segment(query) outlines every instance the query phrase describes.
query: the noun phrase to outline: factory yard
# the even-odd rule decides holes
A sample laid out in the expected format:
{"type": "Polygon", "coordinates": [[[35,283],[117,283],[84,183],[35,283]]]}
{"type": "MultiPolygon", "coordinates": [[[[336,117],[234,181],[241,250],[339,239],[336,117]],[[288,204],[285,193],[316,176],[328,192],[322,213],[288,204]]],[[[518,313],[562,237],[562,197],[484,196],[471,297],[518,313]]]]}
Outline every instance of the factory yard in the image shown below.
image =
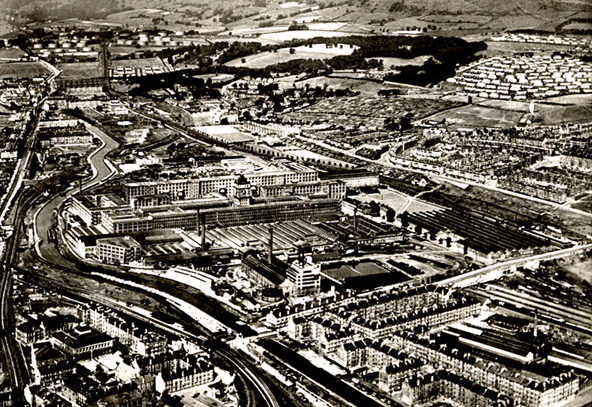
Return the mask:
{"type": "Polygon", "coordinates": [[[235,249],[239,249],[249,245],[254,246],[258,244],[267,244],[269,237],[269,229],[272,228],[274,236],[274,250],[284,250],[293,248],[295,242],[302,241],[306,238],[309,243],[316,245],[330,245],[336,240],[326,232],[319,229],[315,226],[303,220],[298,220],[291,222],[283,222],[278,224],[268,225],[249,225],[219,229],[208,230],[206,234],[207,236],[207,241],[213,241],[216,246],[235,249]]]}
{"type": "Polygon", "coordinates": [[[406,211],[410,213],[438,210],[438,206],[421,201],[412,200],[412,198],[399,192],[388,189],[379,189],[377,193],[365,194],[360,194],[353,197],[354,200],[367,203],[374,201],[382,205],[386,205],[399,213],[409,204],[406,211]]]}
{"type": "Polygon", "coordinates": [[[116,60],[111,62],[112,69],[109,70],[109,75],[113,78],[135,76],[143,76],[155,74],[161,74],[169,72],[171,71],[160,58],[143,58],[145,59],[129,60],[116,60]]]}

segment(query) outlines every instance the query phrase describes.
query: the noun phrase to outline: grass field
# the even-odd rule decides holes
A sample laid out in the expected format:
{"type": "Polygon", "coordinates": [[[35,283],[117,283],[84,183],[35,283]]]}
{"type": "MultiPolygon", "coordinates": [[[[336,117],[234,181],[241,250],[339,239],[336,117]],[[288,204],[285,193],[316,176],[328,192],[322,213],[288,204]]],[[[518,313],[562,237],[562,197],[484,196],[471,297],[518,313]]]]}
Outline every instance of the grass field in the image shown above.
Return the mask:
{"type": "Polygon", "coordinates": [[[576,22],[572,22],[563,27],[563,30],[591,30],[592,28],[592,23],[576,22]]]}
{"type": "Polygon", "coordinates": [[[390,272],[373,261],[366,261],[362,260],[357,264],[353,263],[349,264],[341,264],[331,268],[329,264],[323,270],[324,273],[338,280],[350,277],[354,277],[388,273],[390,272]]]}
{"type": "Polygon", "coordinates": [[[425,119],[438,121],[446,118],[446,122],[453,127],[500,127],[505,128],[515,126],[523,115],[525,113],[511,110],[505,110],[493,107],[472,105],[437,113],[425,119]]]}
{"type": "Polygon", "coordinates": [[[226,66],[256,68],[264,68],[273,64],[286,62],[297,59],[329,59],[337,55],[351,55],[355,48],[326,48],[324,44],[319,44],[312,49],[305,46],[297,47],[294,54],[290,54],[289,49],[285,48],[280,49],[276,52],[265,52],[245,57],[245,61],[243,64],[239,58],[226,63],[226,66]]]}
{"type": "Polygon", "coordinates": [[[138,68],[147,67],[160,67],[164,69],[165,66],[160,58],[144,58],[142,59],[116,60],[111,61],[111,68],[124,67],[138,68]]]}
{"type": "Polygon", "coordinates": [[[412,65],[415,66],[420,66],[424,64],[431,56],[420,56],[412,59],[392,58],[388,57],[384,58],[378,58],[383,61],[383,65],[385,69],[390,69],[391,65],[396,67],[412,65]]]}
{"type": "Polygon", "coordinates": [[[0,78],[32,78],[38,76],[45,75],[49,75],[51,72],[48,70],[41,64],[37,62],[4,62],[0,64],[0,78]]]}
{"type": "Polygon", "coordinates": [[[99,62],[80,62],[78,63],[70,63],[58,64],[55,66],[63,72],[59,75],[59,79],[64,80],[71,80],[86,79],[96,77],[100,77],[103,75],[101,66],[99,62]]]}
{"type": "Polygon", "coordinates": [[[317,37],[335,37],[346,36],[350,35],[349,33],[336,31],[322,31],[307,30],[303,31],[289,31],[273,33],[264,34],[260,36],[261,39],[274,41],[279,42],[289,41],[293,39],[309,39],[317,37]]]}
{"type": "Polygon", "coordinates": [[[378,194],[364,194],[356,196],[353,199],[363,202],[369,202],[374,201],[380,204],[384,204],[399,212],[405,207],[409,200],[404,194],[397,192],[392,191],[385,189],[380,189],[378,194]]]}
{"type": "Polygon", "coordinates": [[[584,261],[577,260],[579,259],[572,258],[570,263],[564,265],[565,268],[570,272],[575,274],[579,277],[591,284],[592,284],[592,272],[589,270],[592,270],[592,258],[584,261]]]}
{"type": "MultiPolygon", "coordinates": [[[[565,123],[582,123],[589,122],[592,117],[592,106],[589,102],[575,105],[559,106],[540,104],[535,105],[538,113],[542,116],[543,120],[542,124],[547,125],[553,125],[565,123]]],[[[583,95],[585,99],[590,95],[583,95]]]]}
{"type": "Polygon", "coordinates": [[[21,57],[28,55],[20,49],[18,48],[3,48],[1,49],[0,50],[0,60],[5,59],[17,59],[21,57]]]}
{"type": "Polygon", "coordinates": [[[296,83],[296,86],[300,88],[306,86],[307,84],[311,87],[321,86],[322,88],[326,84],[329,88],[340,89],[348,88],[354,91],[358,91],[363,94],[376,95],[379,90],[384,89],[393,89],[398,87],[396,85],[386,84],[382,84],[375,82],[366,80],[331,77],[316,77],[296,83]]]}
{"type": "Polygon", "coordinates": [[[576,209],[592,213],[592,195],[591,195],[579,200],[579,201],[572,204],[570,206],[576,209]]]}

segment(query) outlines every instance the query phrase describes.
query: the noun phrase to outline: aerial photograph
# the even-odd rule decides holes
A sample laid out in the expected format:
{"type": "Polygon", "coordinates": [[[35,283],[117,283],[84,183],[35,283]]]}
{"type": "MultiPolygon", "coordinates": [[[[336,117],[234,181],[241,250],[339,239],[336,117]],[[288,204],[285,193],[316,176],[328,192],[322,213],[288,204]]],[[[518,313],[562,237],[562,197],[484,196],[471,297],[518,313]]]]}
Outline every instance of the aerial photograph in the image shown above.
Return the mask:
{"type": "Polygon", "coordinates": [[[592,407],[592,0],[0,0],[0,407],[592,407]]]}

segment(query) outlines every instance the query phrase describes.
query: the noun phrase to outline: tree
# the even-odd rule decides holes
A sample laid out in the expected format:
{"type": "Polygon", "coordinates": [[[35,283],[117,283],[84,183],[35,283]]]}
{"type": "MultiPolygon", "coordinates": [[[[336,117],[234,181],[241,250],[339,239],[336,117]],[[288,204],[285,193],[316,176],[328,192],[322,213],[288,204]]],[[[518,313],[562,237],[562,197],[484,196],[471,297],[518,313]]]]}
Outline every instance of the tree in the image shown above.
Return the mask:
{"type": "Polygon", "coordinates": [[[379,215],[380,211],[380,206],[377,202],[373,201],[370,201],[369,204],[371,212],[372,215],[375,216],[379,215]]]}
{"type": "Polygon", "coordinates": [[[290,54],[295,54],[295,52],[296,52],[294,48],[290,48],[289,51],[290,54]]]}
{"type": "Polygon", "coordinates": [[[396,216],[396,212],[390,207],[389,207],[386,212],[386,218],[387,222],[394,222],[396,216]]]}

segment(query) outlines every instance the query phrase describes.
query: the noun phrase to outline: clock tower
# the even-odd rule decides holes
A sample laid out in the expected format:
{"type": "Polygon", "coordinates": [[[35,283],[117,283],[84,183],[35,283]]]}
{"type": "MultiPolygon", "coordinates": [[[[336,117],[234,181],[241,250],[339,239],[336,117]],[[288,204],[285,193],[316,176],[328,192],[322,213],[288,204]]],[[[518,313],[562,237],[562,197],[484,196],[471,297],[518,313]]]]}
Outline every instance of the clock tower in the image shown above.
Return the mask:
{"type": "Polygon", "coordinates": [[[252,191],[251,186],[244,176],[241,174],[236,181],[232,188],[232,198],[235,205],[244,206],[250,205],[252,196],[252,191]]]}

